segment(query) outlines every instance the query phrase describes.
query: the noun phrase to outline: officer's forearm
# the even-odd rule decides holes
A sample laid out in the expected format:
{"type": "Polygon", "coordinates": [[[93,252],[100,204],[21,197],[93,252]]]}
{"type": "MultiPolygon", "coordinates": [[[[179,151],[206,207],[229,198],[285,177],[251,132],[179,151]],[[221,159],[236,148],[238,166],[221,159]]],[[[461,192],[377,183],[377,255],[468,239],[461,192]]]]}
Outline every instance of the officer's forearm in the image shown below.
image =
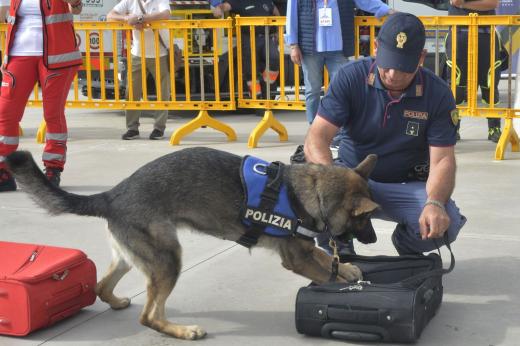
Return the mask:
{"type": "Polygon", "coordinates": [[[318,115],[317,114],[308,132],[305,141],[304,147],[305,157],[307,162],[319,164],[333,164],[332,154],[330,150],[330,144],[334,136],[337,132],[338,128],[333,125],[318,115]]]}
{"type": "Polygon", "coordinates": [[[449,200],[454,189],[455,183],[456,164],[454,155],[447,155],[434,162],[430,162],[430,171],[426,186],[427,197],[428,199],[438,201],[444,204],[449,200]]]}

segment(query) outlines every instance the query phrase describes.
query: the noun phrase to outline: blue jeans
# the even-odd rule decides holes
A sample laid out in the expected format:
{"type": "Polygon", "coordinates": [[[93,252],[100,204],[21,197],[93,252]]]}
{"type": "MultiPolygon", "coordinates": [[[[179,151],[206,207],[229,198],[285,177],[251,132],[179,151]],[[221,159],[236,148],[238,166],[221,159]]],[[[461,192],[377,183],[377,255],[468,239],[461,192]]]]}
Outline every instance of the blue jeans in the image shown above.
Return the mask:
{"type": "MultiPolygon", "coordinates": [[[[380,209],[372,214],[372,218],[395,222],[398,224],[394,232],[393,239],[396,248],[405,249],[410,253],[421,253],[431,251],[444,244],[444,238],[422,240],[420,234],[419,218],[427,198],[425,182],[415,181],[404,183],[381,183],[369,180],[369,186],[373,200],[380,205],[380,209]]],[[[454,201],[450,199],[446,205],[446,211],[451,221],[447,232],[449,243],[453,242],[466,222],[466,219],[460,212],[454,201]]],[[[318,239],[318,245],[324,247],[326,239],[318,239]]],[[[341,160],[337,160],[336,164],[346,166],[341,160]]]]}
{"type": "Polygon", "coordinates": [[[320,100],[321,89],[323,85],[323,76],[324,66],[326,66],[331,80],[340,67],[349,61],[347,57],[346,58],[340,50],[335,52],[320,52],[303,56],[302,66],[304,77],[306,108],[306,117],[309,124],[313,121],[317,113],[320,100]]]}

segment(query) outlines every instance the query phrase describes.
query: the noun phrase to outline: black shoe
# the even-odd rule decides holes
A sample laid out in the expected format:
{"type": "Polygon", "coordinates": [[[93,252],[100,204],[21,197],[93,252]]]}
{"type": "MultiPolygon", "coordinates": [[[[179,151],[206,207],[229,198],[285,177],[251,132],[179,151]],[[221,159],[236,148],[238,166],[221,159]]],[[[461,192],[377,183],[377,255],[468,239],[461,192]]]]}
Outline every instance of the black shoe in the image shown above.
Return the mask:
{"type": "Polygon", "coordinates": [[[0,169],[0,192],[5,192],[14,191],[18,188],[15,181],[11,174],[5,169],[0,169]]]}
{"type": "Polygon", "coordinates": [[[339,259],[340,263],[346,263],[351,262],[351,256],[357,255],[354,249],[353,240],[350,240],[346,243],[338,243],[339,247],[338,251],[339,259]]]}
{"type": "Polygon", "coordinates": [[[44,172],[46,177],[53,186],[59,187],[61,180],[61,169],[52,167],[46,167],[44,172]]]}
{"type": "Polygon", "coordinates": [[[490,140],[495,143],[498,143],[502,133],[500,127],[492,127],[488,129],[488,140],[490,140]]]}
{"type": "Polygon", "coordinates": [[[397,233],[400,232],[404,232],[405,230],[405,226],[400,224],[398,224],[392,234],[391,239],[393,244],[399,255],[399,256],[410,255],[414,255],[421,254],[421,253],[414,250],[410,249],[397,241],[397,233]]]}
{"type": "Polygon", "coordinates": [[[154,129],[151,133],[149,137],[150,140],[159,140],[164,138],[164,132],[157,129],[154,129]]]}
{"type": "Polygon", "coordinates": [[[137,130],[129,130],[124,134],[122,135],[122,139],[125,140],[131,140],[136,139],[140,137],[139,135],[139,131],[137,130]]]}
{"type": "Polygon", "coordinates": [[[304,146],[303,145],[299,145],[296,150],[294,154],[290,157],[290,163],[293,164],[306,163],[304,150],[304,146]]]}

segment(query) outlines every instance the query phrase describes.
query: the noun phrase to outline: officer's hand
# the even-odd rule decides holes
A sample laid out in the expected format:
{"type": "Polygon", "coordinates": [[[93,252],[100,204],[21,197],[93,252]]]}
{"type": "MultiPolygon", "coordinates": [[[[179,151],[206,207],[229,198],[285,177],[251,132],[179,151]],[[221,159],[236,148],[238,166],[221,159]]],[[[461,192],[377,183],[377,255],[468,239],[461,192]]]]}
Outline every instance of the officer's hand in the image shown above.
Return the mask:
{"type": "Polygon", "coordinates": [[[294,45],[296,46],[291,46],[290,54],[291,60],[294,63],[298,65],[301,65],[302,59],[303,59],[301,51],[299,47],[300,46],[294,45]]]}
{"type": "Polygon", "coordinates": [[[450,219],[445,210],[437,206],[433,205],[426,205],[423,210],[419,219],[420,231],[421,237],[423,240],[430,239],[441,238],[447,230],[450,224],[450,219]]]}

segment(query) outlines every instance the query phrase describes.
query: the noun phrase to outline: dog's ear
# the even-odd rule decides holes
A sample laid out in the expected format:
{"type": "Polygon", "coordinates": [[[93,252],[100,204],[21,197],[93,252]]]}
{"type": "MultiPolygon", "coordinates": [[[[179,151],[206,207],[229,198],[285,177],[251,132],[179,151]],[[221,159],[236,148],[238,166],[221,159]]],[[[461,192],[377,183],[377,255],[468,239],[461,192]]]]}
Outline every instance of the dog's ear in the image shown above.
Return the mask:
{"type": "Polygon", "coordinates": [[[370,199],[365,197],[361,197],[358,202],[355,209],[354,208],[353,214],[354,216],[358,216],[375,211],[380,206],[374,202],[370,199]]]}
{"type": "Polygon", "coordinates": [[[357,173],[366,180],[367,180],[375,166],[377,162],[377,155],[373,154],[370,154],[353,170],[357,173]]]}

